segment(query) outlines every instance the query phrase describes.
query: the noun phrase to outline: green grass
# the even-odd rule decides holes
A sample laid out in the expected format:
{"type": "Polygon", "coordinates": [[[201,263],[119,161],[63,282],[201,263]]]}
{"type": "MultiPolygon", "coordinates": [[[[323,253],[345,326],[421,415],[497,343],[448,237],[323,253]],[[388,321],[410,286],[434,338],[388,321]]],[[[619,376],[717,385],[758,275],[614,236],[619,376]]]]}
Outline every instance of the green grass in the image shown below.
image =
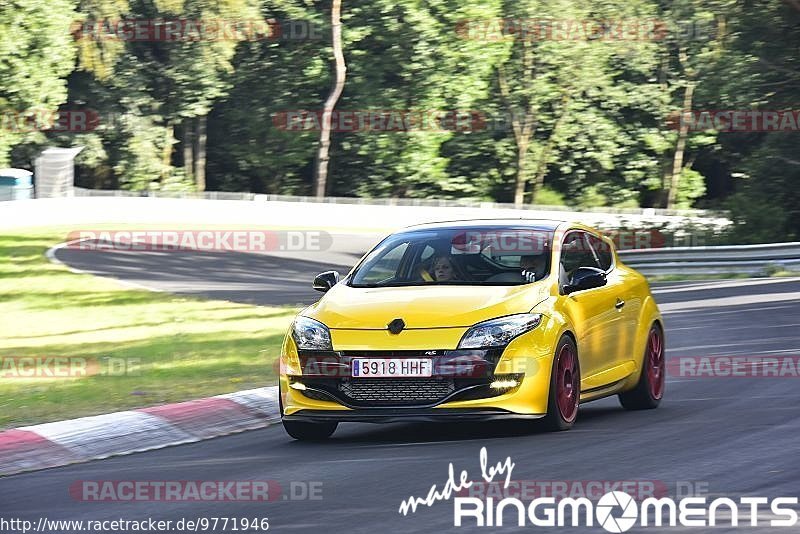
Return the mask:
{"type": "Polygon", "coordinates": [[[100,372],[91,376],[72,378],[19,378],[0,372],[0,429],[196,398],[276,383],[275,366],[283,336],[296,308],[263,307],[129,289],[113,280],[70,272],[66,267],[50,263],[44,255],[48,248],[63,241],[68,231],[57,229],[35,230],[0,234],[0,359],[11,357],[61,357],[84,358],[100,363],[100,372]],[[130,373],[107,372],[107,361],[132,363],[130,373]]]}
{"type": "Polygon", "coordinates": [[[800,276],[800,271],[794,271],[784,270],[780,269],[782,270],[777,270],[770,273],[770,277],[795,277],[800,276]]]}

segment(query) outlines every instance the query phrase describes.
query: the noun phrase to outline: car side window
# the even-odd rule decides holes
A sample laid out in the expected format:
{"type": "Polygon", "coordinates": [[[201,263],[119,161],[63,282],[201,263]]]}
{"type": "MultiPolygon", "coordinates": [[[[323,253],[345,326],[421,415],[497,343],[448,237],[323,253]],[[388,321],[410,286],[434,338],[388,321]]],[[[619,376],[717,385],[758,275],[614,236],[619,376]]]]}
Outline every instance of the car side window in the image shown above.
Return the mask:
{"type": "Polygon", "coordinates": [[[373,284],[385,281],[399,275],[398,270],[408,247],[408,243],[404,242],[384,252],[375,263],[374,266],[363,275],[359,276],[360,273],[356,272],[356,282],[360,284],[373,284]]]}
{"type": "Polygon", "coordinates": [[[573,272],[580,267],[586,267],[601,268],[594,253],[589,245],[584,232],[580,231],[572,231],[566,235],[562,243],[559,278],[562,285],[568,283],[573,272]]]}
{"type": "Polygon", "coordinates": [[[576,231],[568,234],[563,242],[561,257],[561,266],[569,273],[580,267],[589,267],[600,268],[600,265],[596,259],[592,250],[588,245],[585,232],[576,231]]]}
{"type": "Polygon", "coordinates": [[[594,251],[599,262],[600,268],[605,271],[608,271],[611,267],[613,263],[613,255],[610,244],[598,237],[592,234],[587,234],[588,241],[594,251]]]}

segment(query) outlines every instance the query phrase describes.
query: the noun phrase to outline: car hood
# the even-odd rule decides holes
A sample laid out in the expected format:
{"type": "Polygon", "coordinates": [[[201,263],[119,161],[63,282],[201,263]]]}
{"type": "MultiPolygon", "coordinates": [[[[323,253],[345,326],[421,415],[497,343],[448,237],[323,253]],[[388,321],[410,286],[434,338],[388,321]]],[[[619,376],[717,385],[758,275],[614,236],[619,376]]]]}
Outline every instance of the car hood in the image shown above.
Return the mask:
{"type": "Polygon", "coordinates": [[[501,316],[526,312],[548,297],[547,285],[541,282],[517,286],[427,286],[368,288],[353,288],[340,283],[335,286],[319,301],[303,311],[302,315],[316,319],[332,329],[370,329],[385,330],[388,323],[397,318],[403,319],[407,329],[467,327],[479,322],[501,316]]]}

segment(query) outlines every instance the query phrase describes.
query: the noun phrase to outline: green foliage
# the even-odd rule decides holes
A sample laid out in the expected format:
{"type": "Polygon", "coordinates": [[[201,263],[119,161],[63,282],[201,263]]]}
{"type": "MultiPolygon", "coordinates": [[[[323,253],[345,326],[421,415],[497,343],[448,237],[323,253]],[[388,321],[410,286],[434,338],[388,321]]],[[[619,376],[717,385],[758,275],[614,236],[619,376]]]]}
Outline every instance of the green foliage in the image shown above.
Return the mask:
{"type": "MultiPolygon", "coordinates": [[[[745,243],[788,242],[800,239],[800,225],[797,220],[800,215],[800,195],[797,188],[798,173],[790,165],[782,167],[780,163],[773,160],[771,179],[755,181],[752,177],[740,179],[738,191],[729,197],[723,206],[730,211],[733,227],[731,232],[734,241],[745,243]]],[[[759,153],[772,152],[771,148],[767,148],[759,153]]]]}
{"type": "MultiPolygon", "coordinates": [[[[438,0],[422,4],[413,0],[380,0],[345,4],[344,29],[345,55],[348,66],[348,82],[338,108],[345,110],[367,110],[408,112],[467,111],[479,109],[478,102],[487,97],[491,81],[492,67],[507,47],[502,43],[486,43],[465,39],[456,32],[459,21],[474,18],[501,17],[500,2],[481,0],[438,0]]],[[[412,132],[355,132],[338,134],[336,154],[347,164],[346,172],[334,172],[334,193],[363,196],[455,197],[484,196],[484,192],[473,186],[471,177],[452,175],[447,171],[451,160],[442,146],[458,136],[472,135],[424,127],[412,132]]]]}
{"type": "MultiPolygon", "coordinates": [[[[279,194],[306,194],[310,192],[311,174],[318,136],[316,131],[287,131],[279,127],[282,114],[293,111],[320,109],[330,84],[325,56],[329,55],[327,40],[310,39],[294,41],[264,40],[240,43],[232,63],[236,67],[230,79],[231,89],[228,96],[217,104],[209,117],[209,189],[242,190],[279,194]]],[[[306,7],[303,2],[286,1],[277,6],[270,4],[264,6],[264,16],[284,20],[308,20],[316,28],[323,28],[323,14],[306,7]]],[[[333,169],[340,168],[340,158],[334,157],[333,169]]]]}
{"type": "MultiPolygon", "coordinates": [[[[337,110],[384,112],[472,112],[482,118],[471,131],[425,128],[408,131],[335,131],[332,137],[329,188],[330,195],[468,199],[509,202],[521,197],[526,202],[593,207],[665,206],[670,197],[676,207],[731,208],[734,224],[728,237],[750,242],[797,239],[800,231],[796,185],[800,172],[794,132],[681,132],[674,126],[681,110],[796,109],[800,79],[796,50],[800,37],[800,11],[787,1],[611,0],[577,3],[566,0],[345,0],[342,20],[347,79],[337,110]],[[581,23],[639,21],[639,36],[591,38],[578,35],[581,23]],[[664,21],[666,32],[646,33],[651,21],[664,21]]],[[[89,133],[20,131],[0,126],[0,165],[28,166],[44,145],[84,146],[78,162],[79,185],[91,187],[180,190],[202,185],[192,164],[207,155],[207,189],[289,194],[309,194],[319,131],[289,131],[280,121],[284,113],[300,110],[319,111],[332,83],[329,2],[303,0],[18,0],[0,12],[0,113],[85,108],[99,111],[102,123],[89,133]],[[120,19],[295,21],[311,30],[309,38],[205,39],[168,42],[118,39],[72,32],[77,24],[120,19]],[[207,123],[207,151],[192,142],[201,136],[207,123]]]]}
{"type": "MultiPolygon", "coordinates": [[[[793,3],[774,0],[758,0],[746,5],[734,4],[729,10],[728,45],[721,55],[706,97],[710,102],[716,102],[717,109],[751,109],[774,110],[797,109],[798,89],[800,85],[800,68],[797,63],[797,44],[800,40],[800,11],[793,3]]],[[[734,221],[733,239],[750,243],[800,240],[800,194],[797,187],[800,176],[800,159],[798,155],[797,131],[783,132],[751,133],[734,132],[720,135],[716,146],[702,153],[729,170],[728,180],[736,192],[722,203],[729,210],[734,221]]]]}
{"type": "Polygon", "coordinates": [[[11,147],[24,142],[41,142],[41,135],[36,128],[52,126],[44,121],[32,127],[29,123],[21,122],[24,118],[37,115],[45,117],[55,112],[67,97],[66,77],[73,68],[75,49],[69,30],[75,17],[74,2],[67,0],[27,0],[9,5],[0,6],[0,167],[8,166],[11,147]]]}
{"type": "Polygon", "coordinates": [[[592,185],[585,188],[578,198],[578,206],[585,208],[594,208],[608,205],[608,198],[602,193],[597,185],[592,185]]]}
{"type": "Polygon", "coordinates": [[[126,140],[121,151],[122,155],[118,164],[114,169],[119,177],[122,188],[135,190],[150,189],[157,189],[160,180],[170,176],[172,168],[164,159],[164,154],[174,142],[169,130],[154,123],[147,117],[128,117],[130,122],[125,125],[127,131],[126,140]]]}
{"type": "Polygon", "coordinates": [[[703,196],[706,192],[706,188],[703,175],[692,169],[684,167],[681,174],[678,190],[676,207],[679,209],[686,209],[691,208],[696,199],[703,196]]]}

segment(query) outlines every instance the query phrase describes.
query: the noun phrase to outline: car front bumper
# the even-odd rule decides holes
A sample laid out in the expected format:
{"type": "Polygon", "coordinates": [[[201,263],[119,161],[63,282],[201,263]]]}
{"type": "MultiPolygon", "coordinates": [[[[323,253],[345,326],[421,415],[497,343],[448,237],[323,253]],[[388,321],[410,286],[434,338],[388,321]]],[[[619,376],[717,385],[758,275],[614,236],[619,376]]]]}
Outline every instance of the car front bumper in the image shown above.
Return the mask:
{"type": "Polygon", "coordinates": [[[549,361],[545,361],[539,372],[524,377],[518,387],[508,392],[489,397],[445,402],[416,406],[347,406],[340,402],[310,398],[302,391],[289,387],[294,378],[283,374],[280,379],[281,405],[283,409],[282,416],[288,420],[299,418],[330,421],[353,422],[425,421],[460,420],[468,419],[483,420],[542,417],[547,411],[547,402],[550,376],[549,361]]]}
{"type": "MultiPolygon", "coordinates": [[[[361,340],[361,332],[354,332],[353,340],[334,351],[323,353],[298,351],[291,336],[286,336],[281,356],[280,389],[282,416],[288,420],[303,418],[308,420],[345,421],[433,421],[466,419],[483,420],[517,418],[538,418],[547,413],[554,345],[559,336],[558,325],[546,320],[537,328],[516,338],[502,350],[427,350],[434,343],[427,338],[436,334],[435,330],[424,335],[416,333],[415,342],[396,349],[396,340],[373,345],[361,340]],[[353,357],[363,358],[370,354],[385,355],[395,358],[410,357],[429,357],[434,359],[434,377],[454,381],[449,390],[436,389],[430,396],[427,390],[428,384],[411,384],[419,396],[411,401],[403,398],[404,387],[396,383],[394,390],[382,398],[377,384],[373,383],[371,389],[356,391],[355,385],[367,385],[363,378],[350,378],[350,362],[353,357]],[[519,384],[514,388],[492,391],[491,382],[515,376],[519,384]]],[[[449,342],[456,343],[463,333],[456,333],[449,342]]]]}
{"type": "Polygon", "coordinates": [[[414,408],[380,408],[382,409],[334,410],[302,410],[292,415],[283,416],[286,421],[323,422],[393,423],[404,422],[478,422],[508,420],[534,420],[544,417],[544,414],[519,414],[496,408],[475,409],[461,408],[422,409],[414,408]]]}

